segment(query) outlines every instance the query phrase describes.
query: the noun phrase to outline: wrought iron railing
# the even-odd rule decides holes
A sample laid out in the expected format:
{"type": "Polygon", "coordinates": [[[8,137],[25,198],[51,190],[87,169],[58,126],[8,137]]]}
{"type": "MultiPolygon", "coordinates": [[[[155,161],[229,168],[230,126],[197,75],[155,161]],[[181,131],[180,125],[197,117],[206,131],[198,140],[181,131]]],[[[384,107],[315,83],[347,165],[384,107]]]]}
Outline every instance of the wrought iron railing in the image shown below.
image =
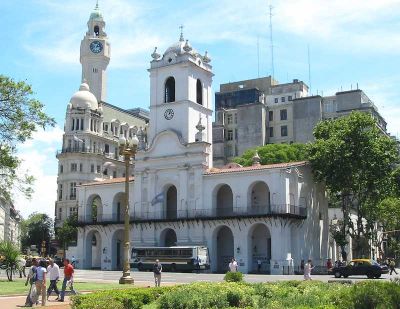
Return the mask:
{"type": "MultiPolygon", "coordinates": [[[[130,218],[130,222],[145,221],[151,221],[155,220],[159,221],[197,219],[235,218],[250,217],[269,216],[290,215],[305,218],[307,215],[307,211],[306,207],[287,204],[281,204],[279,205],[274,205],[251,207],[247,208],[243,207],[203,209],[191,209],[172,211],[149,211],[146,209],[139,210],[135,209],[131,209],[130,218]]],[[[82,215],[78,216],[78,222],[83,223],[121,223],[125,220],[122,214],[97,214],[97,216],[87,215],[82,215]]]]}

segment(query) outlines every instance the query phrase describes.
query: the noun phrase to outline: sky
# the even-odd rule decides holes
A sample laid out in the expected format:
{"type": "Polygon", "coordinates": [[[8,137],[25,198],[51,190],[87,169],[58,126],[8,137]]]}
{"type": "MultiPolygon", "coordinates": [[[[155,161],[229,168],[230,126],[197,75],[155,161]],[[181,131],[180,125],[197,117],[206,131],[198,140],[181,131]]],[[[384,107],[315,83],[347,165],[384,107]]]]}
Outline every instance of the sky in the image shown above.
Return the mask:
{"type": "MultiPolygon", "coordinates": [[[[373,101],[388,123],[388,131],[394,135],[400,135],[400,106],[397,99],[400,95],[400,36],[397,31],[400,27],[400,0],[279,0],[264,1],[260,0],[201,0],[197,1],[169,0],[99,0],[99,5],[106,22],[106,29],[111,45],[111,60],[108,68],[107,101],[122,108],[149,107],[149,77],[147,71],[155,45],[161,53],[179,39],[180,32],[179,25],[184,25],[184,36],[201,54],[207,50],[212,60],[214,76],[213,89],[217,91],[221,83],[270,75],[272,71],[269,20],[269,6],[272,5],[273,42],[275,79],[282,83],[298,79],[310,84],[312,94],[332,95],[337,91],[355,89],[357,84],[373,101]],[[308,63],[308,47],[310,56],[308,63]]],[[[46,112],[57,120],[57,126],[34,134],[34,139],[19,147],[19,157],[23,159],[20,174],[28,170],[36,179],[33,198],[29,201],[17,194],[15,204],[24,217],[36,211],[54,215],[54,205],[56,198],[57,161],[55,155],[61,144],[66,107],[72,94],[78,90],[81,79],[81,67],[79,61],[80,42],[86,31],[88,18],[96,4],[96,0],[0,0],[0,72],[17,80],[25,80],[34,87],[35,96],[46,105],[46,112]]]]}

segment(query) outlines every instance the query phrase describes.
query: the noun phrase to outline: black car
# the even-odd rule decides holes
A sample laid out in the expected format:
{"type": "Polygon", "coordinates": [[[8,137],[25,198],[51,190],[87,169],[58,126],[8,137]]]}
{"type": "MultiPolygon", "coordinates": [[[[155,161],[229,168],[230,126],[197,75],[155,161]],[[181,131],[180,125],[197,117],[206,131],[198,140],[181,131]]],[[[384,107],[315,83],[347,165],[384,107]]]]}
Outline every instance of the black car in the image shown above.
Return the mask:
{"type": "Polygon", "coordinates": [[[335,275],[335,278],[339,278],[342,276],[346,278],[353,275],[366,275],[370,279],[376,278],[380,278],[382,274],[386,274],[389,272],[388,267],[383,265],[379,265],[376,261],[368,259],[354,259],[346,265],[335,267],[331,270],[331,274],[335,275]]]}

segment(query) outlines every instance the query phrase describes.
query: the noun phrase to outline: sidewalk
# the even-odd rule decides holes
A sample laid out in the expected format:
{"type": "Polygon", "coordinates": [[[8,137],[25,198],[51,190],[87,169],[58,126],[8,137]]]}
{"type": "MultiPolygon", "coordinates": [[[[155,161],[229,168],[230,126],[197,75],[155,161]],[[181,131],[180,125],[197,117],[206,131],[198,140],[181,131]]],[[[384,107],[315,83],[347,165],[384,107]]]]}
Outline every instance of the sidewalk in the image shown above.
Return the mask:
{"type": "MultiPolygon", "coordinates": [[[[0,299],[0,304],[1,309],[7,309],[24,308],[23,306],[25,302],[26,296],[1,296],[0,299]]],[[[64,309],[68,309],[70,308],[69,301],[69,296],[65,296],[65,302],[61,302],[55,301],[55,297],[53,296],[50,300],[46,302],[46,304],[45,308],[64,309]]],[[[34,306],[33,308],[41,308],[41,307],[40,303],[38,306],[34,306]]]]}

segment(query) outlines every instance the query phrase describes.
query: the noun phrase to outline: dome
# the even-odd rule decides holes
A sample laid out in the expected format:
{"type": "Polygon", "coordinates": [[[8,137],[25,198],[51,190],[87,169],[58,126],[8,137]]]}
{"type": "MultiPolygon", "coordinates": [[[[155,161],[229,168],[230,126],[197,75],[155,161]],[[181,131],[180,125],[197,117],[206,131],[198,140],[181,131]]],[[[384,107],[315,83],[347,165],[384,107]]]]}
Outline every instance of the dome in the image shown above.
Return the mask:
{"type": "Polygon", "coordinates": [[[96,6],[92,13],[91,12],[90,19],[102,19],[103,17],[98,5],[98,3],[96,3],[96,6]]]}
{"type": "Polygon", "coordinates": [[[71,102],[73,108],[79,108],[97,110],[98,108],[98,102],[96,98],[90,91],[88,84],[84,81],[80,86],[79,91],[78,91],[71,97],[70,104],[71,102]]]}
{"type": "Polygon", "coordinates": [[[183,38],[183,36],[181,36],[180,40],[169,47],[168,47],[164,53],[164,55],[168,54],[169,53],[173,53],[177,55],[180,55],[185,53],[189,53],[193,55],[195,55],[197,54],[196,50],[194,50],[188,41],[187,39],[186,42],[183,38]]]}

